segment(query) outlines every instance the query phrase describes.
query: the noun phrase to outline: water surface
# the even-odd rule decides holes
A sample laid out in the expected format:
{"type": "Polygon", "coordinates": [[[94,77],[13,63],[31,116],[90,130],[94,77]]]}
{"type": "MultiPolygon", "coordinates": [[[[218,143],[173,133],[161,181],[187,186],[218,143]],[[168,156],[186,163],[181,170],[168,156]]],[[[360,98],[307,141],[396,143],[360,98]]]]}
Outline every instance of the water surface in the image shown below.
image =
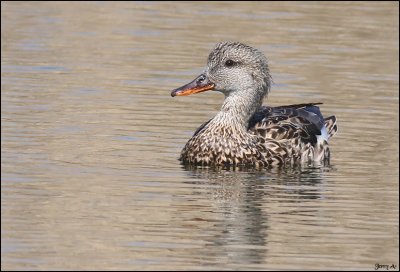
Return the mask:
{"type": "Polygon", "coordinates": [[[399,222],[398,166],[399,158],[399,7],[397,2],[282,2],[214,2],[208,3],[122,2],[1,2],[1,265],[4,270],[53,270],[57,269],[118,270],[188,269],[192,270],[289,269],[375,269],[375,263],[398,266],[399,222]],[[190,81],[203,70],[209,51],[215,43],[227,40],[239,40],[260,49],[267,55],[275,84],[265,104],[276,105],[323,101],[322,113],[338,117],[339,132],[331,141],[331,167],[259,171],[197,168],[181,166],[177,159],[181,149],[197,127],[217,113],[223,99],[221,94],[209,92],[189,97],[170,98],[170,90],[190,81]]]}

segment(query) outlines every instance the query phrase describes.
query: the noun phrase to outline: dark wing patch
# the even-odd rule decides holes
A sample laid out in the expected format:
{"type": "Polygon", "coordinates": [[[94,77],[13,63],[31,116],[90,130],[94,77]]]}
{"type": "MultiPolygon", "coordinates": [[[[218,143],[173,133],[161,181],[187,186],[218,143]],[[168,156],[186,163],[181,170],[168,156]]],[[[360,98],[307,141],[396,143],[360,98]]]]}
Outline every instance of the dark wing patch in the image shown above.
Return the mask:
{"type": "Polygon", "coordinates": [[[249,130],[260,136],[278,141],[290,140],[293,139],[298,138],[305,144],[309,143],[314,146],[317,142],[317,136],[321,135],[321,131],[325,125],[325,121],[317,105],[322,103],[310,103],[308,104],[301,104],[273,107],[264,106],[260,108],[260,110],[253,115],[249,122],[249,130]]]}

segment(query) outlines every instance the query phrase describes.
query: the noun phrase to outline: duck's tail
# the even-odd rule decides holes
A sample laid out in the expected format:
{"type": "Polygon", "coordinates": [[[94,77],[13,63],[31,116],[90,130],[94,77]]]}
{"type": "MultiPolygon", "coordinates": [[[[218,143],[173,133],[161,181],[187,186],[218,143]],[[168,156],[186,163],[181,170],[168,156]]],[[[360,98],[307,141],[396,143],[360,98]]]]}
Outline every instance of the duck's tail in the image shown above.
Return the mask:
{"type": "Polygon", "coordinates": [[[325,126],[328,132],[329,138],[330,138],[335,135],[338,130],[336,122],[337,120],[335,116],[331,116],[324,119],[325,126]]]}

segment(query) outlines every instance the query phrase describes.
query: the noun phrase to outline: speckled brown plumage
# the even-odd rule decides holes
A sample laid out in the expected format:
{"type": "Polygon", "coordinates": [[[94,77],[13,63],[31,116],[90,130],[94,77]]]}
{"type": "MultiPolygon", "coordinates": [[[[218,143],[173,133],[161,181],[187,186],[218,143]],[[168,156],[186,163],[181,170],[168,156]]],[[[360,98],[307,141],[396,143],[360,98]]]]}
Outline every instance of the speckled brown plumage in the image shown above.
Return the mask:
{"type": "Polygon", "coordinates": [[[271,83],[271,78],[266,58],[262,53],[255,49],[243,44],[235,42],[225,42],[217,45],[209,55],[207,66],[203,74],[187,85],[172,91],[172,96],[186,95],[207,90],[216,90],[225,94],[225,99],[220,112],[216,116],[199,127],[183,149],[179,160],[186,164],[207,165],[249,165],[259,167],[276,166],[311,163],[328,163],[330,158],[328,139],[336,133],[337,129],[335,115],[324,119],[317,105],[322,103],[301,104],[275,107],[261,106],[263,98],[268,94],[271,83]]]}

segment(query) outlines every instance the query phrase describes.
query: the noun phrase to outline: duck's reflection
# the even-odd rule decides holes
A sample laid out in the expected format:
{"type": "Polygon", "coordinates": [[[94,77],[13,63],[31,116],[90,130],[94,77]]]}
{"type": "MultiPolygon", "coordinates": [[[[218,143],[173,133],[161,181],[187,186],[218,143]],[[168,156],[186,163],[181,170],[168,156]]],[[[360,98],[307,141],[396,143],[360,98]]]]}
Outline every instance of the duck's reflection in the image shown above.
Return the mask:
{"type": "MultiPolygon", "coordinates": [[[[201,202],[206,199],[210,202],[198,206],[199,209],[195,217],[188,220],[195,220],[199,223],[194,227],[198,231],[202,231],[209,235],[201,238],[206,241],[206,246],[200,249],[208,252],[197,252],[196,255],[211,254],[218,257],[218,262],[230,263],[251,264],[265,263],[267,257],[269,230],[275,227],[274,222],[270,222],[271,214],[282,213],[300,212],[301,208],[293,210],[287,209],[273,209],[279,206],[281,202],[288,203],[299,203],[303,201],[321,198],[320,189],[323,182],[322,174],[326,169],[317,168],[258,171],[242,169],[209,168],[189,166],[183,166],[186,174],[190,176],[189,183],[199,190],[195,189],[190,197],[195,201],[201,202]]],[[[216,265],[207,261],[204,265],[216,265]]]]}

